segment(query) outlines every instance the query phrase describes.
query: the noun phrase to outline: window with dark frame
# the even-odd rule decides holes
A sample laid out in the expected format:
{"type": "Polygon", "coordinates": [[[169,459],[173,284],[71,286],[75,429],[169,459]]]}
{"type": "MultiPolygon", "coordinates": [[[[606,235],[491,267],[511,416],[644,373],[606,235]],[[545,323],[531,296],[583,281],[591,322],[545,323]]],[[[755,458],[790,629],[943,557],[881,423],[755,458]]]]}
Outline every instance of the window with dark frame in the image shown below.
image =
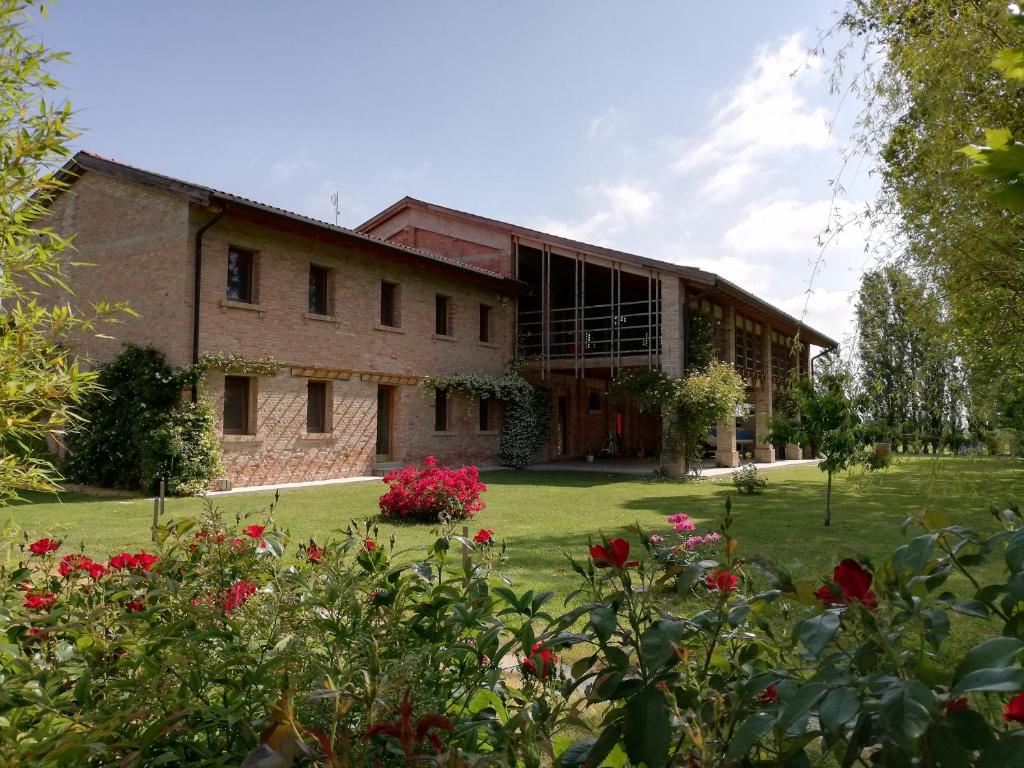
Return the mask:
{"type": "Polygon", "coordinates": [[[602,412],[602,408],[601,395],[600,391],[591,389],[588,393],[588,412],[602,412]]]}
{"type": "Polygon", "coordinates": [[[249,303],[254,303],[254,252],[232,247],[228,251],[226,295],[227,300],[249,303]]]}
{"type": "Polygon", "coordinates": [[[491,430],[490,413],[490,398],[481,397],[479,400],[479,431],[484,432],[491,430]]]}
{"type": "Polygon", "coordinates": [[[435,393],[435,421],[434,430],[437,432],[444,432],[448,431],[448,396],[446,391],[438,389],[435,393]]]}
{"type": "Polygon", "coordinates": [[[387,281],[382,281],[381,285],[380,306],[380,324],[383,326],[394,327],[398,327],[398,285],[387,281]]]}
{"type": "Polygon", "coordinates": [[[491,307],[487,305],[481,304],[479,308],[479,342],[489,343],[491,340],[490,324],[491,326],[491,307]]]}
{"type": "Polygon", "coordinates": [[[450,298],[440,295],[436,295],[435,300],[435,333],[440,336],[450,336],[449,319],[450,298]]]}
{"type": "Polygon", "coordinates": [[[250,378],[237,376],[226,376],[224,384],[224,401],[223,428],[224,434],[249,434],[252,426],[250,415],[250,378]]]}
{"type": "Polygon", "coordinates": [[[320,381],[308,381],[307,386],[307,433],[325,433],[329,432],[327,417],[328,409],[328,386],[326,382],[320,381]]]}
{"type": "Polygon", "coordinates": [[[308,304],[310,314],[331,315],[330,298],[330,286],[331,270],[311,263],[309,271],[309,295],[308,304]]]}

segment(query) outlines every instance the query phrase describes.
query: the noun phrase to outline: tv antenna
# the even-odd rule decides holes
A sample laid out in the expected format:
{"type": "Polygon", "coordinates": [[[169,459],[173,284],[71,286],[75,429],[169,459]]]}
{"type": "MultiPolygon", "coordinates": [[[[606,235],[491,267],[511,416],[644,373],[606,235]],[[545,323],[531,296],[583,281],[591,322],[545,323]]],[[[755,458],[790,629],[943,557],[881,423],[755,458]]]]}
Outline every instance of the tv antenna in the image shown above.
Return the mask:
{"type": "Polygon", "coordinates": [[[331,196],[331,202],[334,208],[335,216],[335,224],[337,227],[339,215],[339,203],[340,199],[339,195],[339,191],[336,190],[331,196]]]}

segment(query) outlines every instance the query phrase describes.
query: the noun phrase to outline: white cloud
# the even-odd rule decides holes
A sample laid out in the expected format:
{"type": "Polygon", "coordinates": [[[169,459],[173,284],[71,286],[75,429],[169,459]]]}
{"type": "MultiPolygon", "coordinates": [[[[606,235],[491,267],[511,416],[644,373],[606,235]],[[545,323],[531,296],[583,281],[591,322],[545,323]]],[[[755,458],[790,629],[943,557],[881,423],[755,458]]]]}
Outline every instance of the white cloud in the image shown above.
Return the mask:
{"type": "Polygon", "coordinates": [[[595,201],[592,213],[578,220],[563,220],[544,218],[535,225],[540,230],[564,237],[588,242],[599,245],[610,245],[615,235],[634,225],[649,221],[655,212],[660,196],[657,192],[634,183],[623,182],[616,184],[601,183],[584,188],[583,193],[595,201]]]}
{"type": "Polygon", "coordinates": [[[749,177],[761,172],[778,153],[798,149],[821,150],[829,145],[828,113],[822,106],[811,104],[799,89],[806,84],[820,82],[823,63],[820,58],[809,56],[801,40],[801,33],[786,38],[776,49],[763,48],[758,53],[753,70],[735,87],[718,96],[723,105],[715,112],[706,129],[706,137],[683,142],[673,167],[682,172],[701,171],[710,174],[703,185],[703,192],[717,202],[735,196],[749,177]]]}
{"type": "Polygon", "coordinates": [[[749,205],[744,217],[724,233],[722,240],[723,246],[732,252],[748,254],[779,253],[815,253],[820,249],[816,238],[830,223],[833,217],[833,206],[830,200],[806,202],[790,199],[782,199],[749,205]]]}
{"type": "Polygon", "coordinates": [[[798,319],[802,319],[804,324],[828,335],[845,347],[851,335],[854,315],[854,291],[842,289],[833,290],[823,289],[812,289],[809,294],[805,292],[774,302],[782,309],[798,319]]]}

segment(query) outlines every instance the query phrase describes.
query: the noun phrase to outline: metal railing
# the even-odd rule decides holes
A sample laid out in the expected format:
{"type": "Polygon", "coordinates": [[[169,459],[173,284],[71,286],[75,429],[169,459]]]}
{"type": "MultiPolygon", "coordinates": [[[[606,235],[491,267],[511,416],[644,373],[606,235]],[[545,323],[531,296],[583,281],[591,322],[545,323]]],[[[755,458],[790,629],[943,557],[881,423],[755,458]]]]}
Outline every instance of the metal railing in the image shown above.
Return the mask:
{"type": "Polygon", "coordinates": [[[652,357],[660,354],[661,320],[656,301],[641,300],[629,302],[548,309],[546,324],[542,310],[519,311],[520,350],[528,357],[546,357],[550,359],[599,358],[614,358],[639,355],[652,357]]]}

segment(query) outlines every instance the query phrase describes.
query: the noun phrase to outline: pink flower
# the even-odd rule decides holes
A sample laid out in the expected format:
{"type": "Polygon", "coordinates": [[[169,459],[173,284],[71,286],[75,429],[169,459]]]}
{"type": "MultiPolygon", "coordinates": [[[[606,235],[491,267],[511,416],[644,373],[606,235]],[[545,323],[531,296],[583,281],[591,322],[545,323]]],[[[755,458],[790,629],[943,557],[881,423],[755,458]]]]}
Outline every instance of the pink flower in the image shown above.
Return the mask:
{"type": "Polygon", "coordinates": [[[658,545],[664,540],[663,536],[656,534],[651,535],[649,540],[650,544],[654,545],[658,545]]]}
{"type": "Polygon", "coordinates": [[[704,544],[715,544],[719,542],[722,537],[720,533],[716,532],[711,532],[711,533],[704,535],[704,544]]]}
{"type": "Polygon", "coordinates": [[[667,519],[668,522],[674,524],[687,521],[689,520],[689,515],[684,513],[670,515],[667,519]]]}
{"type": "Polygon", "coordinates": [[[704,538],[701,536],[692,536],[686,539],[685,545],[687,550],[692,551],[704,543],[704,538]]]}
{"type": "Polygon", "coordinates": [[[691,532],[696,530],[696,524],[689,520],[685,520],[675,523],[674,528],[675,531],[680,533],[683,532],[691,532]]]}

